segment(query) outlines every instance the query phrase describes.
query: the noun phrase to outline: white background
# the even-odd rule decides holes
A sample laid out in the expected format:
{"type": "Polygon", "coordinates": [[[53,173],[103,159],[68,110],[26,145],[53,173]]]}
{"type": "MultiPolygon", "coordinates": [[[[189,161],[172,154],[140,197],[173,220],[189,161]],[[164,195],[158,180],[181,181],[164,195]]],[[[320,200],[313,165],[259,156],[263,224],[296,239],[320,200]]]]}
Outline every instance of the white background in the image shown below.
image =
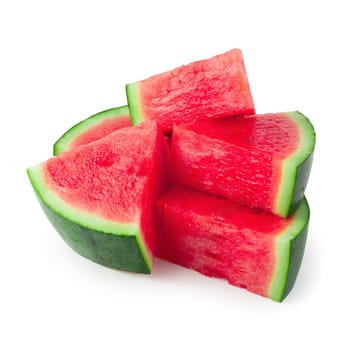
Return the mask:
{"type": "Polygon", "coordinates": [[[0,232],[0,349],[244,349],[297,349],[316,348],[349,349],[350,276],[349,183],[349,40],[350,28],[347,1],[186,1],[70,1],[4,1],[0,2],[0,35],[1,39],[0,68],[1,225],[0,232]],[[282,305],[227,285],[224,281],[209,279],[193,272],[161,261],[155,261],[153,276],[135,275],[103,268],[82,258],[69,249],[52,228],[38,205],[24,169],[50,157],[53,142],[70,126],[96,112],[126,103],[124,84],[135,81],[191,61],[210,57],[235,47],[242,48],[257,112],[300,110],[310,118],[317,130],[317,143],[313,168],[307,192],[312,214],[304,262],[294,289],[282,305]]]}

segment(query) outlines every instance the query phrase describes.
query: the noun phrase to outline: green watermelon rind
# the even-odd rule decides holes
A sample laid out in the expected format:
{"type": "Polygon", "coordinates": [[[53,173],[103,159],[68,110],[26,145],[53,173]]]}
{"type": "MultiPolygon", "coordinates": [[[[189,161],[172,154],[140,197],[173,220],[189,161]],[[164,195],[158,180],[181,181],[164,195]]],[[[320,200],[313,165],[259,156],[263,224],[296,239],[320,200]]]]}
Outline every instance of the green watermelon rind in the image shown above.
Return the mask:
{"type": "Polygon", "coordinates": [[[67,151],[71,146],[75,139],[83,133],[87,131],[92,127],[97,125],[103,121],[109,119],[113,119],[118,117],[129,116],[129,111],[128,106],[121,106],[102,111],[87,118],[76,124],[69,129],[54,143],[53,150],[53,155],[57,156],[61,153],[67,151]]]}
{"type": "Polygon", "coordinates": [[[283,217],[287,218],[298,206],[303,197],[310,173],[313,157],[314,147],[315,149],[316,136],[314,128],[308,118],[298,111],[293,112],[285,112],[298,126],[300,133],[300,137],[299,146],[294,153],[283,161],[282,165],[281,180],[276,200],[276,204],[274,209],[274,213],[283,217]]]}
{"type": "Polygon", "coordinates": [[[136,125],[144,121],[144,116],[142,111],[140,102],[141,100],[140,95],[139,84],[137,81],[136,83],[128,84],[126,86],[126,92],[129,109],[130,117],[132,124],[132,125],[136,125]]]}
{"type": "Polygon", "coordinates": [[[43,176],[41,163],[31,168],[27,169],[27,173],[37,196],[42,207],[49,220],[58,232],[71,248],[83,256],[97,263],[113,268],[133,272],[150,274],[152,269],[152,260],[146,248],[146,245],[142,237],[138,224],[134,223],[120,223],[104,219],[82,211],[70,205],[64,201],[55,193],[46,186],[43,176]]]}
{"type": "Polygon", "coordinates": [[[285,231],[278,235],[276,239],[275,254],[275,271],[269,287],[268,296],[273,300],[281,302],[289,293],[293,287],[300,268],[303,257],[307,237],[309,220],[310,216],[310,211],[308,203],[305,197],[303,198],[293,216],[292,222],[285,231]]]}

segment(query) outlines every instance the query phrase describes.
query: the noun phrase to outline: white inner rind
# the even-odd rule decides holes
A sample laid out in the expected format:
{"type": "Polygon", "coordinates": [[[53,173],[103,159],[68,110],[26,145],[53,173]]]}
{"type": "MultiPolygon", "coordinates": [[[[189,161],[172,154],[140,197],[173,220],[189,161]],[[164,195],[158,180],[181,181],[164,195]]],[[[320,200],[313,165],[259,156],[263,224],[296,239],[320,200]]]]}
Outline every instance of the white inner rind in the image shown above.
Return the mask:
{"type": "Polygon", "coordinates": [[[291,224],[276,238],[275,253],[276,260],[275,261],[275,270],[269,287],[268,296],[275,301],[281,301],[287,283],[290,261],[290,253],[291,243],[305,228],[309,222],[310,210],[306,199],[304,198],[301,202],[293,217],[291,224]]]}
{"type": "Polygon", "coordinates": [[[136,125],[144,121],[144,116],[142,112],[141,106],[141,102],[139,84],[137,81],[136,83],[128,84],[126,86],[126,92],[128,103],[131,121],[132,121],[132,125],[136,125]]]}
{"type": "Polygon", "coordinates": [[[295,121],[298,126],[300,133],[300,137],[299,146],[293,154],[283,161],[281,172],[281,181],[277,197],[276,205],[273,211],[275,214],[287,217],[293,197],[295,186],[298,168],[310,155],[313,152],[315,144],[315,134],[314,129],[311,123],[304,115],[297,111],[295,112],[289,112],[285,113],[293,120],[295,121]]]}

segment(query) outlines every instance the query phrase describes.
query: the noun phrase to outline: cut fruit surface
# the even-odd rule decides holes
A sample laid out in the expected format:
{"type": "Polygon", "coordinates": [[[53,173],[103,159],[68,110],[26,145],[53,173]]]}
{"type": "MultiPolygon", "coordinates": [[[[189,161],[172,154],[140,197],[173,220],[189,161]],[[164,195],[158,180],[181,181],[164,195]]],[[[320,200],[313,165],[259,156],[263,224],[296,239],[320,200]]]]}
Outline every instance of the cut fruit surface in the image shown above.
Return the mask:
{"type": "Polygon", "coordinates": [[[54,145],[54,155],[58,155],[63,152],[69,151],[69,150],[81,145],[87,144],[102,138],[115,131],[131,125],[128,106],[122,106],[103,111],[93,115],[86,119],[78,123],[72,127],[57,140],[54,145]]]}
{"type": "Polygon", "coordinates": [[[233,117],[211,120],[200,120],[196,122],[174,127],[171,145],[170,160],[170,175],[173,183],[192,187],[215,195],[219,195],[252,207],[264,209],[282,217],[287,217],[298,205],[303,198],[311,167],[315,142],[315,133],[312,125],[307,118],[298,112],[280,113],[233,117]]]}
{"type": "Polygon", "coordinates": [[[163,135],[155,122],[148,122],[136,127],[128,127],[118,130],[95,142],[81,146],[29,169],[28,174],[39,201],[52,224],[70,246],[80,254],[98,263],[111,267],[129,271],[150,273],[155,243],[155,230],[154,205],[156,197],[163,191],[166,185],[164,165],[167,145],[163,135]]]}
{"type": "Polygon", "coordinates": [[[209,59],[195,62],[126,86],[129,109],[133,126],[145,120],[152,119],[156,120],[164,132],[170,132],[173,126],[199,119],[251,114],[254,113],[254,105],[250,90],[241,50],[235,49],[209,59]]]}
{"type": "Polygon", "coordinates": [[[186,188],[175,188],[161,196],[157,202],[158,219],[162,232],[157,242],[157,255],[169,261],[193,269],[207,276],[223,278],[232,284],[277,301],[282,301],[290,291],[293,286],[301,264],[306,240],[309,217],[309,209],[306,199],[303,199],[294,214],[287,219],[281,218],[261,210],[253,209],[240,205],[229,200],[186,188]]]}

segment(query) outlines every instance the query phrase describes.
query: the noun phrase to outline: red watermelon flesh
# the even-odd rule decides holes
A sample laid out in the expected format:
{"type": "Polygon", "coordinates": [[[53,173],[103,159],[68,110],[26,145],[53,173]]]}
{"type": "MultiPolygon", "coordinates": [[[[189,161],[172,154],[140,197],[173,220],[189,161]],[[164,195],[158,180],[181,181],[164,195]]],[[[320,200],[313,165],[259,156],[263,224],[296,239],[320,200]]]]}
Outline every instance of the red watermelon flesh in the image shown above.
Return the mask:
{"type": "Polygon", "coordinates": [[[84,145],[102,138],[115,131],[126,127],[131,126],[131,122],[128,114],[114,119],[107,119],[100,122],[99,124],[95,125],[85,132],[81,134],[74,140],[70,146],[72,148],[82,145],[84,145]]]}
{"type": "MultiPolygon", "coordinates": [[[[156,167],[151,167],[154,158],[159,158],[161,153],[154,151],[160,147],[162,136],[157,136],[155,124],[143,125],[135,129],[130,127],[118,131],[118,133],[112,134],[98,143],[62,154],[59,158],[50,158],[43,166],[45,180],[49,187],[66,202],[82,211],[110,220],[126,223],[141,219],[141,214],[148,210],[155,197],[153,189],[156,184],[153,178],[160,178],[161,170],[160,160],[155,162],[156,167]],[[157,147],[147,147],[150,142],[157,142],[157,147]],[[156,136],[160,139],[155,141],[156,136]]],[[[150,224],[146,218],[150,216],[146,214],[143,218],[143,231],[145,235],[145,239],[152,251],[154,246],[154,234],[149,232],[150,224]]]]}
{"type": "Polygon", "coordinates": [[[285,217],[297,206],[297,202],[302,199],[310,169],[314,142],[314,131],[309,121],[299,112],[280,113],[234,117],[211,120],[201,120],[196,122],[175,127],[172,135],[170,163],[172,183],[185,185],[239,202],[249,206],[263,209],[285,217]],[[297,183],[303,184],[299,190],[296,186],[297,183]],[[304,170],[302,164],[308,162],[304,170]]]}
{"type": "Polygon", "coordinates": [[[195,62],[149,78],[136,83],[127,85],[127,94],[130,113],[133,125],[140,123],[144,120],[153,119],[157,121],[163,130],[168,132],[176,125],[204,118],[213,118],[254,113],[254,105],[250,90],[241,50],[235,49],[222,54],[205,60],[195,62]]]}
{"type": "Polygon", "coordinates": [[[280,301],[286,296],[294,283],[301,262],[305,241],[309,214],[307,204],[305,200],[296,212],[286,220],[263,211],[249,208],[219,197],[212,196],[202,192],[183,188],[175,188],[161,196],[157,203],[158,220],[162,231],[158,237],[157,254],[161,257],[172,262],[195,270],[207,276],[226,279],[229,283],[249,290],[260,295],[280,301]],[[301,255],[297,257],[290,253],[293,242],[299,236],[298,250],[301,255]]]}

